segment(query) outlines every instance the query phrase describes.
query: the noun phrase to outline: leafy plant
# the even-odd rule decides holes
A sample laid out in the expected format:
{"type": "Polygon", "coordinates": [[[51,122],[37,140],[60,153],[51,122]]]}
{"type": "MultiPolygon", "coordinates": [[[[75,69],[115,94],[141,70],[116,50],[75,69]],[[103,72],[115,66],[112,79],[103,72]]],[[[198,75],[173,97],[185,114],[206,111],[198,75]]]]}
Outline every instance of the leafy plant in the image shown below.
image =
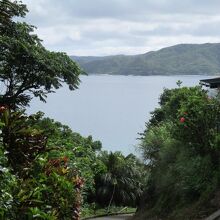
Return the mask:
{"type": "Polygon", "coordinates": [[[122,205],[136,206],[138,202],[143,191],[143,184],[146,180],[142,175],[146,172],[142,163],[133,155],[124,156],[119,152],[112,153],[102,152],[99,157],[106,167],[104,171],[100,173],[96,176],[96,198],[99,203],[103,205],[107,205],[109,211],[111,205],[114,204],[119,206],[122,205]]]}
{"type": "Polygon", "coordinates": [[[220,104],[218,99],[213,97],[209,97],[206,92],[200,87],[184,87],[176,89],[165,89],[160,98],[160,107],[153,112],[151,120],[146,124],[146,128],[141,137],[140,146],[142,153],[150,172],[147,186],[145,203],[149,215],[159,216],[165,219],[185,219],[185,217],[194,219],[201,209],[213,209],[213,204],[211,204],[210,199],[217,192],[220,185],[220,180],[219,176],[220,172],[219,166],[220,162],[219,157],[220,153],[219,148],[219,136],[218,123],[220,119],[220,104]],[[188,205],[194,205],[194,209],[187,213],[188,205]],[[181,208],[186,211],[177,211],[181,208]]]}

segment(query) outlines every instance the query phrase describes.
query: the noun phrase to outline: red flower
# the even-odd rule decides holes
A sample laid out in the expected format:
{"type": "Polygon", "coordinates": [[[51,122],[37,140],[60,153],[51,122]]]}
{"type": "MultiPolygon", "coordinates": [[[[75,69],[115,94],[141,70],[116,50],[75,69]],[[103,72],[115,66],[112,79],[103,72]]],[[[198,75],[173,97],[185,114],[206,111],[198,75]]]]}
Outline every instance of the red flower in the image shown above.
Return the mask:
{"type": "Polygon", "coordinates": [[[183,117],[181,117],[180,120],[181,123],[184,123],[185,122],[185,118],[183,117]]]}

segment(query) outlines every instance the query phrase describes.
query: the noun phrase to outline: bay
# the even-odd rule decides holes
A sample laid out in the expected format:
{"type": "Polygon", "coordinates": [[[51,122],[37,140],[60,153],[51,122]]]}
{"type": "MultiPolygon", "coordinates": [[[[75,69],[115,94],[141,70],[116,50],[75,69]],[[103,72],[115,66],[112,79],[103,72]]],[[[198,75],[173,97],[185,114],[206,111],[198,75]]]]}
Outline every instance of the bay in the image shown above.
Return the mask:
{"type": "Polygon", "coordinates": [[[158,105],[158,99],[164,88],[173,88],[177,87],[176,82],[179,80],[183,81],[182,86],[191,86],[198,85],[200,79],[208,78],[205,76],[122,76],[100,75],[81,76],[81,83],[78,90],[73,91],[69,91],[66,86],[58,90],[54,94],[50,94],[47,99],[47,103],[43,103],[34,98],[27,113],[34,113],[38,111],[43,111],[47,116],[63,123],[71,127],[73,131],[78,132],[84,136],[92,135],[94,140],[100,140],[103,144],[103,149],[111,151],[121,151],[126,155],[130,153],[134,153],[138,154],[135,147],[138,143],[138,133],[142,133],[145,127],[145,122],[149,120],[150,116],[150,112],[154,110],[158,105]]]}

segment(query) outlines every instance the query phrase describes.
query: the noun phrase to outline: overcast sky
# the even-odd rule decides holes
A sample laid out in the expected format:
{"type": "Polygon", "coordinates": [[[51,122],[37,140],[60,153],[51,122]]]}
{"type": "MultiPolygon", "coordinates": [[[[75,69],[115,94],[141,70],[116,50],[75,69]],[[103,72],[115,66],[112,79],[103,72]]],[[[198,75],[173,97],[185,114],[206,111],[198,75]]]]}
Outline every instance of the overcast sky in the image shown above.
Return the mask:
{"type": "Polygon", "coordinates": [[[181,43],[195,43],[220,42],[220,0],[22,0],[28,6],[29,12],[26,18],[27,22],[36,26],[37,28],[36,32],[43,41],[46,48],[55,51],[62,51],[66,52],[70,55],[101,55],[124,54],[137,54],[146,52],[181,43]]]}

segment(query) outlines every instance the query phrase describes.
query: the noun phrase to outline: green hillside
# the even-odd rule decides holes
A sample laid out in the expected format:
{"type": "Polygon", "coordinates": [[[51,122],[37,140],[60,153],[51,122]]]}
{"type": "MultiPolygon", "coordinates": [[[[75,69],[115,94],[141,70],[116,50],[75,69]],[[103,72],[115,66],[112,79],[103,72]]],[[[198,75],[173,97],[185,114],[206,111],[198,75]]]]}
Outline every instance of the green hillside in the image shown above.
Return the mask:
{"type": "Polygon", "coordinates": [[[71,58],[78,62],[83,69],[89,74],[101,74],[124,75],[162,75],[203,74],[216,74],[220,72],[220,43],[208,43],[204,44],[181,44],[165,48],[160,50],[138,55],[122,55],[99,57],[83,57],[71,56],[71,58]]]}

